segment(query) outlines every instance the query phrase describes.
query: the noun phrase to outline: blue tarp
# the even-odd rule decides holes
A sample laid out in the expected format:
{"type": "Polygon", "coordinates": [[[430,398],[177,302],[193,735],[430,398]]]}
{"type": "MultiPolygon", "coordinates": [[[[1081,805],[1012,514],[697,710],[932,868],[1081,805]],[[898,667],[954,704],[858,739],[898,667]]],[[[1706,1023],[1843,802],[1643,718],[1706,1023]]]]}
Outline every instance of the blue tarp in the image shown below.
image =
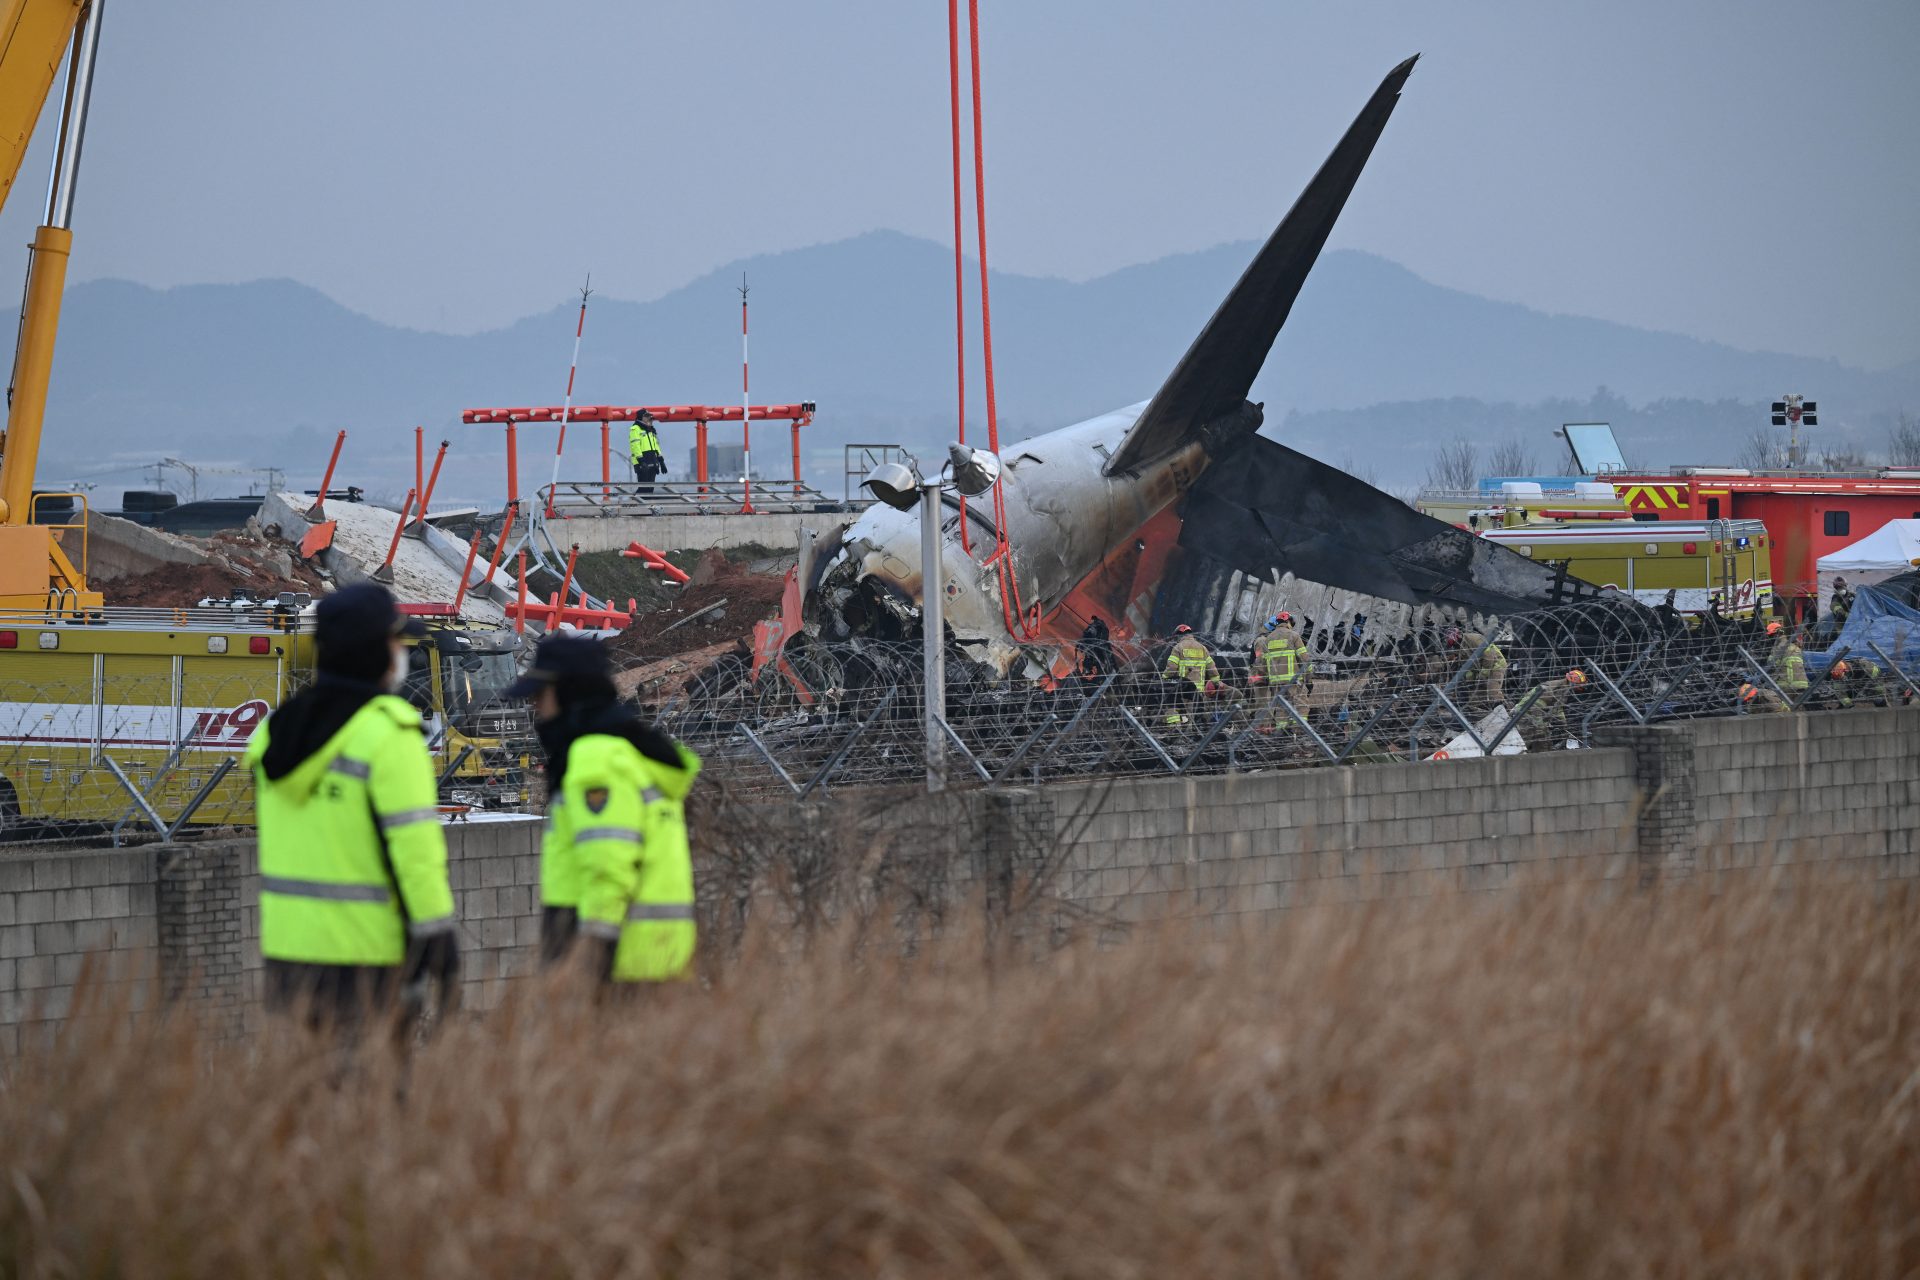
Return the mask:
{"type": "Polygon", "coordinates": [[[1844,650],[1847,658],[1882,661],[1871,646],[1876,645],[1904,671],[1911,673],[1920,668],[1920,611],[1900,604],[1874,586],[1858,588],[1846,624],[1824,652],[1805,651],[1805,657],[1810,671],[1824,671],[1834,656],[1844,650]]]}

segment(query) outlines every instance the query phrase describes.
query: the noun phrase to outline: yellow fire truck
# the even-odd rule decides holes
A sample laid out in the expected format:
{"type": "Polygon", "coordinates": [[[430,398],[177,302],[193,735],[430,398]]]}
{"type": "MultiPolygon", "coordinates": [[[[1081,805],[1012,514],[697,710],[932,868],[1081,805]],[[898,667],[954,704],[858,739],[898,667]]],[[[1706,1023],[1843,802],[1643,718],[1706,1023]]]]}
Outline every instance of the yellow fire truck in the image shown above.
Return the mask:
{"type": "Polygon", "coordinates": [[[1625,592],[1647,606],[1661,606],[1671,594],[1673,607],[1683,614],[1701,615],[1717,604],[1724,616],[1747,616],[1772,609],[1770,538],[1762,521],[1650,522],[1596,520],[1522,525],[1485,530],[1479,535],[1544,563],[1565,565],[1569,576],[1625,592]]]}
{"type": "MultiPolygon", "coordinates": [[[[42,610],[0,612],[0,829],[53,824],[250,825],[253,820],[252,781],[236,767],[250,732],[286,697],[312,678],[311,612],[295,600],[264,608],[104,609],[81,621],[42,610]]],[[[403,694],[421,709],[441,772],[443,797],[478,804],[519,802],[532,729],[524,712],[499,698],[515,671],[514,633],[471,628],[452,619],[431,619],[428,635],[416,642],[403,694]]]]}

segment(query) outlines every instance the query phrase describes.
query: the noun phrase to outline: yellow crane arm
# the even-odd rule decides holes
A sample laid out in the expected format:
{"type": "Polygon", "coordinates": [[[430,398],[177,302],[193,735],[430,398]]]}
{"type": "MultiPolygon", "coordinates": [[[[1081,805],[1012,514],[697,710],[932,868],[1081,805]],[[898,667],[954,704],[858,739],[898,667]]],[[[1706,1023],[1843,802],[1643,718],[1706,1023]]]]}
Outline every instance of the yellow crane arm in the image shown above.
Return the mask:
{"type": "Polygon", "coordinates": [[[25,156],[33,130],[60,69],[66,49],[85,8],[84,0],[0,0],[0,207],[4,207],[25,156]]]}
{"type": "Polygon", "coordinates": [[[81,547],[62,546],[65,531],[32,525],[33,485],[71,238],[70,224],[103,0],[0,0],[0,203],[10,194],[29,141],[65,52],[67,78],[44,225],[36,231],[16,354],[5,435],[0,437],[0,563],[0,607],[29,607],[36,597],[48,607],[63,610],[98,606],[100,596],[86,587],[85,527],[78,526],[81,547]]]}

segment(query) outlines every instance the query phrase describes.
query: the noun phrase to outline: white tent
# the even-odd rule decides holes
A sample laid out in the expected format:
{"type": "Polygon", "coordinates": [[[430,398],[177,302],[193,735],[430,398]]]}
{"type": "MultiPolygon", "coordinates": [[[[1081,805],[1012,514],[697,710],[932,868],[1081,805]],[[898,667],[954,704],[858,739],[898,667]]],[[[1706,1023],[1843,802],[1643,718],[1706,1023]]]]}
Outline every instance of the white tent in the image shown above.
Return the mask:
{"type": "Polygon", "coordinates": [[[1920,560],[1920,519],[1896,519],[1848,546],[1819,557],[1817,567],[1822,610],[1828,609],[1834,577],[1845,577],[1851,586],[1871,585],[1913,567],[1916,560],[1920,560]]]}
{"type": "Polygon", "coordinates": [[[1877,571],[1900,572],[1909,568],[1920,556],[1920,519],[1897,519],[1889,522],[1873,533],[1843,548],[1819,557],[1817,564],[1820,572],[1852,573],[1858,571],[1877,571]]]}

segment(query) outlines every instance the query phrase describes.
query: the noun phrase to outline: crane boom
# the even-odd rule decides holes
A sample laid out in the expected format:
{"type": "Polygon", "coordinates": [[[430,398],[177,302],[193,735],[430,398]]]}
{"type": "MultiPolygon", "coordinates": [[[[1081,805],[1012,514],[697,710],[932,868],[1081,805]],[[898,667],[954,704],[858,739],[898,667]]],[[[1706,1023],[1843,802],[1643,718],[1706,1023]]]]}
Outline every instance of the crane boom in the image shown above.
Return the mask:
{"type": "Polygon", "coordinates": [[[62,63],[64,53],[85,9],[84,0],[0,0],[0,208],[4,206],[23,162],[31,135],[62,63]]]}
{"type": "Polygon", "coordinates": [[[98,609],[102,598],[86,584],[86,523],[44,527],[34,523],[34,482],[71,239],[70,224],[104,0],[0,0],[0,163],[0,202],[8,196],[65,49],[67,53],[67,76],[45,218],[34,239],[11,384],[6,431],[0,438],[0,607],[44,608],[61,613],[98,609]],[[78,548],[66,536],[78,533],[78,548]]]}

